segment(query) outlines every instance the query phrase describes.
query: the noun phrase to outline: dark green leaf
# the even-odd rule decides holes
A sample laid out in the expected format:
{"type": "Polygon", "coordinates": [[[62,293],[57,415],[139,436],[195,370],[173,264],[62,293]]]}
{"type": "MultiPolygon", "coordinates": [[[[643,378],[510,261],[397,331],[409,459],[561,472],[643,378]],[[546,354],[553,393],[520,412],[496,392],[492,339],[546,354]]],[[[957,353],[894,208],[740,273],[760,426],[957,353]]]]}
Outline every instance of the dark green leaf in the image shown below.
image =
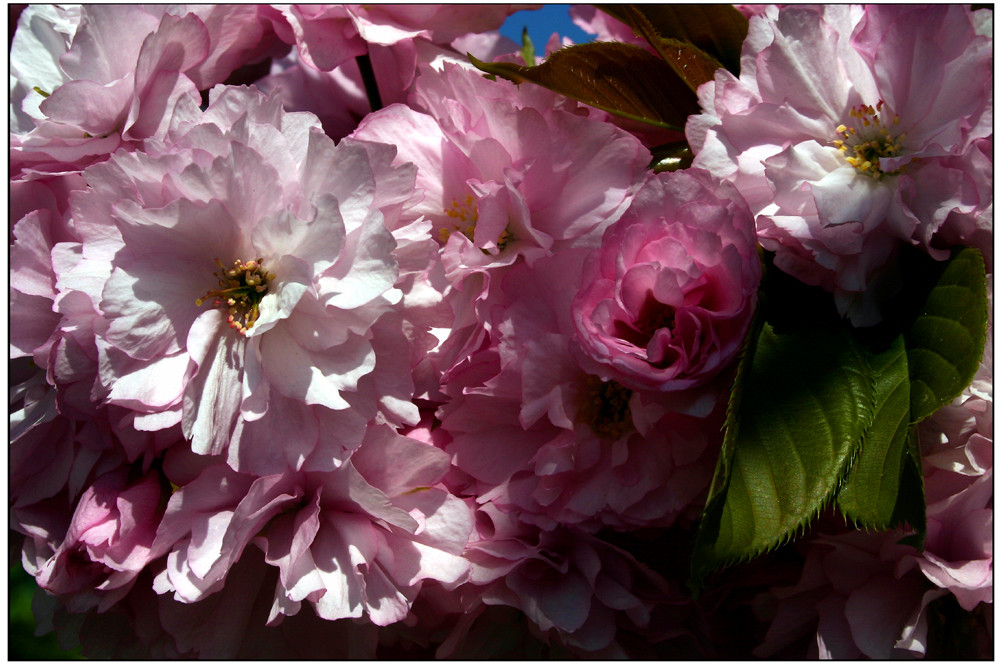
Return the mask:
{"type": "Polygon", "coordinates": [[[872,425],[864,436],[855,462],[844,486],[837,495],[838,507],[848,519],[867,528],[882,529],[890,527],[900,490],[902,469],[907,452],[910,398],[906,349],[902,336],[898,336],[888,350],[869,356],[874,382],[874,411],[872,425]]]}
{"type": "Polygon", "coordinates": [[[632,27],[636,34],[646,36],[648,32],[647,22],[660,37],[689,43],[713,57],[732,73],[738,76],[740,55],[748,30],[748,20],[731,5],[711,5],[640,4],[636,5],[597,5],[601,10],[632,27]]]}
{"type": "Polygon", "coordinates": [[[535,67],[525,67],[510,63],[485,63],[469,55],[470,61],[481,70],[516,82],[529,81],[587,104],[621,116],[659,127],[682,132],[688,116],[700,112],[696,96],[665,61],[636,46],[612,42],[573,45],[553,53],[544,63],[535,67]]]}
{"type": "Polygon", "coordinates": [[[921,456],[916,426],[911,426],[908,433],[907,443],[900,483],[900,491],[890,524],[896,526],[907,524],[916,532],[899,540],[900,544],[908,544],[922,550],[926,534],[926,505],[921,456]]]}
{"type": "Polygon", "coordinates": [[[950,402],[971,382],[981,360],[986,336],[988,306],[985,267],[981,253],[977,249],[967,248],[955,254],[927,298],[921,311],[905,335],[911,383],[911,422],[916,423],[950,402]]]}
{"type": "Polygon", "coordinates": [[[705,576],[721,566],[754,557],[776,547],[803,530],[836,493],[873,418],[873,377],[863,349],[857,344],[851,330],[842,325],[805,327],[779,334],[765,322],[755,345],[750,345],[741,363],[731,402],[723,446],[696,541],[692,564],[692,586],[697,592],[705,576]]]}
{"type": "Polygon", "coordinates": [[[723,67],[716,59],[689,43],[674,39],[666,38],[657,38],[655,47],[664,59],[693,92],[696,92],[699,86],[714,79],[715,71],[723,67]]]}

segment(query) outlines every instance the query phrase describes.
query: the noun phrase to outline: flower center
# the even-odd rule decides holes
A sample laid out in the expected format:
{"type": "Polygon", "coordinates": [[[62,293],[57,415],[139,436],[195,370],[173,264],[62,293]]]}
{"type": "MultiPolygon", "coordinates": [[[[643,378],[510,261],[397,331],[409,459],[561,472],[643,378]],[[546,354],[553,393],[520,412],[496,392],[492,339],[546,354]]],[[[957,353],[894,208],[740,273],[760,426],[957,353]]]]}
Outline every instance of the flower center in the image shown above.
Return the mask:
{"type": "Polygon", "coordinates": [[[617,439],[632,427],[632,420],[629,402],[633,391],[612,380],[605,382],[594,376],[587,376],[579,403],[578,418],[589,426],[596,435],[602,438],[617,439]]]}
{"type": "Polygon", "coordinates": [[[226,307],[228,311],[227,321],[230,327],[245,336],[259,317],[259,304],[267,293],[269,281],[275,280],[274,274],[266,271],[262,265],[263,257],[245,262],[237,258],[228,269],[217,257],[216,260],[218,270],[213,273],[218,279],[219,289],[210,290],[202,297],[196,300],[196,305],[200,306],[208,299],[214,299],[213,305],[217,307],[226,307]]]}
{"type": "MultiPolygon", "coordinates": [[[[453,233],[459,232],[465,235],[470,241],[474,241],[475,228],[478,221],[478,208],[473,194],[467,194],[462,202],[454,197],[451,203],[451,207],[444,209],[445,215],[452,219],[450,226],[443,227],[438,233],[439,241],[445,245],[453,233]]],[[[496,244],[499,249],[503,250],[509,242],[513,240],[511,232],[505,228],[500,234],[496,244]]],[[[485,249],[484,253],[489,254],[485,249]]]]}
{"type": "Polygon", "coordinates": [[[462,233],[472,241],[476,223],[478,219],[478,210],[475,204],[475,200],[472,194],[467,194],[463,202],[459,202],[457,198],[452,199],[452,206],[444,210],[445,215],[453,219],[449,227],[443,227],[439,232],[439,238],[442,243],[446,243],[452,234],[456,231],[462,233]]]}
{"type": "Polygon", "coordinates": [[[894,175],[902,172],[904,167],[886,172],[881,168],[880,157],[898,157],[902,152],[906,134],[902,133],[897,135],[891,133],[889,127],[898,125],[900,121],[899,116],[894,114],[891,121],[886,121],[878,115],[883,111],[884,103],[881,99],[874,108],[869,105],[859,105],[851,109],[849,115],[861,121],[855,126],[840,125],[836,131],[842,138],[832,142],[844,155],[847,162],[860,172],[877,179],[884,175],[894,175]]]}

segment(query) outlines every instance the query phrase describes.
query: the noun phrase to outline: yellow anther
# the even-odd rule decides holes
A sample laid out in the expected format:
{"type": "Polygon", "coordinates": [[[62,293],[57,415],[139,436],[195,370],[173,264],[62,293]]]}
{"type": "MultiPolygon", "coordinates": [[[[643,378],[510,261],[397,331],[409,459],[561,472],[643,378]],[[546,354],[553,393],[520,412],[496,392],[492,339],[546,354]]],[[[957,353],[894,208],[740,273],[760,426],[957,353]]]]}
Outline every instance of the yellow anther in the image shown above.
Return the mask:
{"type": "MultiPolygon", "coordinates": [[[[843,125],[838,126],[837,132],[844,140],[837,139],[832,142],[845,156],[845,161],[860,172],[877,179],[885,175],[892,175],[900,172],[902,168],[888,172],[883,171],[880,164],[880,158],[897,156],[902,150],[906,135],[902,134],[897,137],[892,136],[887,128],[888,122],[883,123],[879,113],[883,111],[885,105],[882,99],[874,106],[867,104],[857,105],[849,110],[849,116],[861,119],[861,130],[843,125]]],[[[893,115],[892,124],[898,125],[900,121],[898,115],[893,115]]]]}

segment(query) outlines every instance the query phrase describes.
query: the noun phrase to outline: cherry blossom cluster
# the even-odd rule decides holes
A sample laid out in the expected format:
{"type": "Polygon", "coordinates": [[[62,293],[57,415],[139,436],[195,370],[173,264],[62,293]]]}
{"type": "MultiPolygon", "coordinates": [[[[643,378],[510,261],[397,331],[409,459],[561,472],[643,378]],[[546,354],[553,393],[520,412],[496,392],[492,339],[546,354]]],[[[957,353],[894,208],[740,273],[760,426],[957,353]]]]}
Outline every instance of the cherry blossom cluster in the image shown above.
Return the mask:
{"type": "MultiPolygon", "coordinates": [[[[690,118],[685,132],[696,156],[692,168],[654,174],[648,138],[622,129],[608,114],[537,86],[484,77],[465,56],[519,63],[520,47],[494,32],[517,6],[30,5],[21,13],[10,49],[10,518],[25,569],[38,582],[39,629],[59,628],[93,656],[174,658],[489,657],[517,647],[587,657],[646,657],[657,643],[711,656],[708,603],[692,600],[670,558],[683,559],[715,469],[737,360],[759,304],[760,246],[776,253],[776,266],[807,284],[823,286],[855,324],[873,324],[894,288],[893,257],[906,244],[943,260],[954,243],[981,247],[992,273],[992,27],[989,16],[960,7],[753,7],[740,76],[722,70],[698,91],[703,113],[690,118]],[[653,562],[637,545],[654,537],[680,554],[653,562]]],[[[803,542],[804,568],[771,586],[743,583],[772,609],[753,648],[772,656],[805,636],[816,655],[845,658],[924,653],[928,603],[949,594],[967,611],[992,601],[992,358],[988,353],[971,388],[926,423],[927,548],[920,553],[884,534],[827,531],[803,542]]],[[[634,39],[625,27],[590,8],[578,9],[576,21],[606,39],[634,39]]]]}

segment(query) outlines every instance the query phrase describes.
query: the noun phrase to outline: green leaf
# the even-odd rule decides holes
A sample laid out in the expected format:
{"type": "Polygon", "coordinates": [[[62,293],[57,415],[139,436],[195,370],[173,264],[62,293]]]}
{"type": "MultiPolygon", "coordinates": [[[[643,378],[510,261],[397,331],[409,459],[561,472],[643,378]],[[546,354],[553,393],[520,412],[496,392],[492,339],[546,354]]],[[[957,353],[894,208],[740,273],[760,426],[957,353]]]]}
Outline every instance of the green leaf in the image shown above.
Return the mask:
{"type": "Polygon", "coordinates": [[[890,526],[900,496],[902,471],[906,457],[910,418],[909,377],[905,344],[902,336],[897,336],[889,349],[869,356],[874,380],[874,409],[872,425],[864,435],[858,455],[845,484],[837,495],[837,504],[842,513],[850,520],[867,528],[884,529],[890,526]]]}
{"type": "Polygon", "coordinates": [[[521,54],[523,59],[527,66],[532,67],[536,66],[534,46],[529,34],[527,26],[524,26],[522,33],[522,45],[521,54]]]}
{"type": "Polygon", "coordinates": [[[834,496],[848,472],[862,438],[872,421],[874,380],[866,356],[850,329],[841,324],[811,325],[780,333],[765,321],[755,344],[747,347],[732,395],[723,447],[697,536],[692,561],[691,587],[697,592],[706,576],[719,567],[750,558],[777,547],[801,531],[834,496]]]}
{"type": "Polygon", "coordinates": [[[931,290],[919,314],[905,335],[911,386],[911,422],[917,423],[954,399],[970,384],[981,360],[986,337],[988,305],[985,267],[981,252],[967,247],[954,255],[935,286],[931,290]]]}
{"type": "Polygon", "coordinates": [[[481,70],[516,82],[529,81],[605,111],[661,128],[682,132],[688,116],[701,111],[696,96],[667,63],[639,47],[615,42],[604,42],[570,46],[557,51],[536,67],[525,67],[510,63],[484,63],[469,54],[470,61],[481,70]]]}
{"type": "Polygon", "coordinates": [[[667,171],[671,172],[690,167],[693,161],[693,154],[687,142],[682,141],[661,145],[651,149],[652,157],[649,167],[656,173],[667,171]]]}
{"type": "MultiPolygon", "coordinates": [[[[640,4],[636,5],[597,5],[601,10],[628,25],[639,35],[646,36],[648,32],[647,24],[653,28],[660,37],[691,44],[715,59],[731,72],[738,76],[742,46],[748,32],[749,21],[731,5],[708,4],[702,5],[640,4]]],[[[655,49],[659,47],[651,41],[655,49]]]]}

